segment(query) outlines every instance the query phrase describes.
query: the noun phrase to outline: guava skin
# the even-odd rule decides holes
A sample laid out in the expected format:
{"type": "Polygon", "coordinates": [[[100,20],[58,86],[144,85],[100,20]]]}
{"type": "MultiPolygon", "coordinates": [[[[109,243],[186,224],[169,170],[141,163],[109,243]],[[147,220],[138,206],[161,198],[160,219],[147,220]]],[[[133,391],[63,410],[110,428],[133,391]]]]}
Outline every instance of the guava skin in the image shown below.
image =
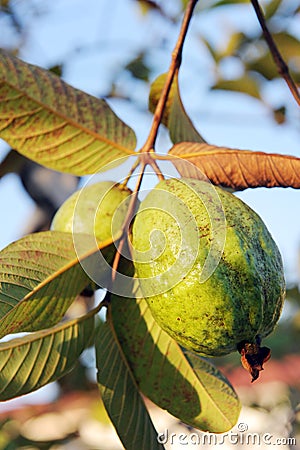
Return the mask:
{"type": "MultiPolygon", "coordinates": [[[[135,270],[140,282],[141,289],[158,324],[183,347],[208,356],[218,356],[225,355],[237,350],[238,344],[242,342],[255,343],[258,336],[265,337],[273,330],[280,316],[285,294],[285,285],[281,255],[267,228],[259,216],[248,206],[234,195],[218,187],[214,187],[221,201],[226,220],[226,238],[223,252],[216,268],[209,278],[203,282],[199,282],[199,272],[205,261],[213,238],[210,220],[207,210],[201,199],[206,191],[207,182],[198,180],[182,179],[169,179],[160,182],[141,203],[140,208],[134,222],[132,232],[132,241],[134,249],[141,252],[147,252],[148,261],[134,260],[135,270]],[[196,241],[190,245],[200,245],[198,254],[190,270],[175,283],[173,279],[165,278],[172,286],[168,291],[153,295],[161,274],[175,261],[181,244],[179,227],[165,210],[181,210],[181,201],[187,205],[189,213],[180,212],[180,228],[184,230],[192,213],[195,221],[196,241]],[[168,206],[161,191],[166,191],[172,194],[168,206]],[[157,251],[164,248],[159,257],[157,251]],[[153,233],[158,228],[162,233],[153,233]],[[163,232],[165,241],[162,241],[163,232]]],[[[192,248],[186,248],[183,254],[188,256],[192,248]]],[[[218,214],[217,208],[210,199],[211,204],[218,214]]],[[[175,277],[173,272],[169,277],[175,277]]]]}
{"type": "MultiPolygon", "coordinates": [[[[79,252],[85,250],[86,239],[81,240],[81,234],[89,235],[91,238],[88,242],[88,246],[87,250],[96,244],[112,238],[120,231],[126,216],[130,199],[131,190],[112,181],[103,181],[85,187],[77,191],[68,198],[59,209],[53,219],[51,226],[51,230],[73,233],[76,235],[75,242],[79,252]],[[83,246],[81,249],[81,242],[83,246]]],[[[92,281],[89,287],[93,290],[99,287],[105,288],[109,285],[111,277],[111,271],[110,267],[113,262],[116,252],[116,248],[114,242],[112,244],[100,250],[102,258],[95,255],[95,260],[91,258],[84,261],[84,268],[88,273],[92,281]]]]}
{"type": "Polygon", "coordinates": [[[131,191],[127,188],[120,185],[112,181],[104,181],[89,185],[77,191],[68,198],[58,210],[53,219],[51,226],[52,230],[69,232],[82,233],[94,235],[99,242],[103,241],[112,237],[112,221],[116,210],[118,209],[118,214],[116,219],[113,223],[113,228],[117,231],[119,230],[125,217],[128,207],[128,201],[123,201],[129,198],[131,191]]]}

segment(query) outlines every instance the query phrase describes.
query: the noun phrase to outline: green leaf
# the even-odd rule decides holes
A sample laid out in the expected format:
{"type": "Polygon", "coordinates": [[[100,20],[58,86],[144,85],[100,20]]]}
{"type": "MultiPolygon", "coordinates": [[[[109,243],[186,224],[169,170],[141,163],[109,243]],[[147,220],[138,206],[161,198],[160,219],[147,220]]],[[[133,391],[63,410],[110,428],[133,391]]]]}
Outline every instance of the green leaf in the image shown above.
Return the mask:
{"type": "Polygon", "coordinates": [[[129,299],[112,296],[111,312],[115,331],[141,391],[156,404],[187,424],[202,430],[219,433],[231,429],[235,424],[238,418],[240,410],[240,404],[236,394],[230,384],[221,373],[208,362],[199,357],[188,352],[185,355],[177,343],[156,324],[145,299],[129,299]]]}
{"type": "MultiPolygon", "coordinates": [[[[165,84],[167,74],[165,73],[158,76],[151,85],[149,96],[148,106],[150,112],[154,113],[158,102],[165,84]]],[[[169,116],[172,103],[172,99],[174,95],[174,82],[170,91],[168,97],[165,107],[162,119],[162,123],[168,128],[169,116]]]]}
{"type": "Polygon", "coordinates": [[[226,48],[218,54],[217,55],[217,61],[218,61],[222,58],[226,57],[230,57],[238,54],[239,50],[244,43],[247,42],[247,36],[242,32],[238,32],[236,33],[232,33],[229,38],[226,48]]]}
{"type": "Polygon", "coordinates": [[[146,64],[145,59],[145,55],[146,54],[142,53],[135,58],[131,61],[125,66],[125,69],[129,71],[133,77],[140,80],[147,81],[149,80],[150,68],[146,64]]]}
{"type": "Polygon", "coordinates": [[[250,71],[254,71],[257,72],[263,76],[268,80],[271,80],[280,76],[278,72],[277,68],[270,53],[269,52],[265,52],[260,56],[251,60],[251,58],[250,58],[245,62],[245,66],[246,70],[250,71]]]}
{"type": "Polygon", "coordinates": [[[276,13],[278,9],[282,3],[282,0],[273,0],[271,1],[263,7],[265,20],[268,20],[273,17],[276,13]]]}
{"type": "MultiPolygon", "coordinates": [[[[260,39],[253,43],[255,50],[252,55],[248,56],[245,65],[248,70],[256,71],[269,80],[280,77],[280,75],[271,54],[265,45],[263,37],[260,39]]],[[[300,40],[294,36],[285,32],[279,32],[277,33],[273,33],[272,36],[284,60],[289,63],[291,73],[297,82],[300,72],[300,65],[299,61],[300,47],[300,40]]]]}
{"type": "Polygon", "coordinates": [[[93,337],[94,329],[94,318],[99,309],[98,307],[83,316],[73,320],[67,321],[58,326],[42,331],[27,335],[21,338],[17,338],[0,344],[0,400],[3,401],[31,392],[47,384],[60,378],[72,369],[83,350],[90,345],[93,337]]]}
{"type": "MultiPolygon", "coordinates": [[[[93,256],[97,254],[99,248],[93,248],[87,256],[78,254],[78,249],[74,249],[73,237],[72,233],[68,233],[49,231],[29,235],[11,244],[0,252],[0,337],[13,333],[27,331],[34,331],[50,327],[59,322],[75,298],[90,283],[90,278],[82,267],[79,261],[85,257],[89,264],[93,265],[93,256]]],[[[107,252],[111,251],[109,247],[112,241],[107,241],[98,247],[107,252]]],[[[82,242],[89,241],[89,236],[81,235],[82,242]]]]}
{"type": "Polygon", "coordinates": [[[96,340],[97,377],[99,389],[101,393],[103,401],[111,420],[126,450],[134,450],[138,449],[149,450],[162,450],[163,446],[157,442],[157,435],[137,386],[114,332],[110,324],[106,322],[99,330],[96,340]]]}
{"type": "Polygon", "coordinates": [[[247,0],[219,0],[217,1],[210,6],[213,8],[223,6],[234,5],[239,4],[243,4],[247,3],[248,5],[249,1],[247,0]]]}
{"type": "Polygon", "coordinates": [[[215,90],[217,89],[234,91],[246,94],[258,99],[262,98],[261,97],[260,92],[260,88],[258,82],[252,77],[246,74],[241,77],[237,79],[229,80],[223,80],[221,79],[216,82],[211,88],[215,90]]]}
{"type": "Polygon", "coordinates": [[[95,173],[110,163],[118,164],[123,162],[122,158],[132,154],[136,142],[134,132],[118,118],[104,100],[98,99],[70,86],[51,72],[26,63],[12,56],[0,51],[0,137],[7,141],[9,145],[27,157],[43,165],[59,171],[80,175],[95,173]]]}
{"type": "MultiPolygon", "coordinates": [[[[183,141],[198,142],[205,142],[203,138],[195,128],[184,107],[180,95],[178,80],[178,72],[175,76],[168,98],[162,121],[163,124],[169,129],[171,140],[175,143],[183,141]]],[[[154,112],[166,80],[166,74],[162,74],[152,83],[149,98],[149,111],[154,112]]]]}
{"type": "Polygon", "coordinates": [[[201,41],[205,46],[209,52],[213,59],[215,63],[218,63],[222,57],[223,55],[223,54],[218,52],[214,47],[204,36],[200,36],[201,41]]]}
{"type": "Polygon", "coordinates": [[[169,19],[168,15],[165,12],[160,5],[158,5],[156,1],[152,0],[138,0],[138,2],[137,2],[140,8],[142,14],[145,15],[151,12],[155,11],[155,12],[160,14],[163,18],[169,19]]]}
{"type": "Polygon", "coordinates": [[[271,34],[276,43],[284,59],[299,58],[300,52],[300,40],[298,39],[294,36],[285,32],[281,32],[277,33],[271,34]]]}

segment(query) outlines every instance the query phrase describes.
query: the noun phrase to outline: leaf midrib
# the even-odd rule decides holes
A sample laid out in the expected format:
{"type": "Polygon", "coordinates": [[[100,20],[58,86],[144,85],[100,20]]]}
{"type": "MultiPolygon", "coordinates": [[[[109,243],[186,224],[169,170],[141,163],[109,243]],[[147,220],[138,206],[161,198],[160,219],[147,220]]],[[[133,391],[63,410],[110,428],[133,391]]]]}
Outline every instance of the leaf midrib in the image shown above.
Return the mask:
{"type": "Polygon", "coordinates": [[[44,338],[48,336],[51,336],[58,333],[75,326],[84,321],[88,319],[93,317],[100,309],[101,305],[100,304],[86,314],[78,318],[67,321],[53,326],[47,329],[38,331],[33,333],[26,334],[25,336],[18,338],[14,338],[8,341],[0,342],[0,354],[2,350],[3,351],[8,350],[15,348],[19,348],[21,344],[22,345],[32,344],[34,342],[44,338]],[[26,339],[26,342],[22,342],[23,339],[26,339]]]}
{"type": "Polygon", "coordinates": [[[173,147],[168,155],[153,154],[154,159],[168,160],[177,159],[185,159],[200,158],[203,156],[211,156],[223,154],[243,156],[249,155],[258,156],[260,155],[269,156],[272,158],[276,157],[284,159],[289,159],[291,160],[300,159],[295,156],[275,153],[271,153],[260,151],[256,151],[240,149],[223,148],[221,147],[212,146],[213,149],[204,151],[199,149],[198,151],[187,153],[178,154],[172,153],[172,149],[183,146],[186,144],[191,147],[194,146],[201,146],[199,145],[207,146],[207,144],[195,143],[188,142],[184,143],[181,143],[173,147]]]}
{"type": "Polygon", "coordinates": [[[107,239],[99,244],[98,246],[86,252],[82,255],[80,255],[80,259],[77,257],[67,263],[50,275],[48,276],[36,286],[27,293],[23,298],[19,300],[17,304],[15,305],[2,317],[0,322],[2,322],[16,309],[24,302],[28,300],[35,294],[38,292],[45,286],[62,274],[68,270],[72,268],[77,264],[80,264],[80,261],[88,257],[93,255],[97,251],[107,247],[113,243],[117,241],[117,239],[107,239]]]}

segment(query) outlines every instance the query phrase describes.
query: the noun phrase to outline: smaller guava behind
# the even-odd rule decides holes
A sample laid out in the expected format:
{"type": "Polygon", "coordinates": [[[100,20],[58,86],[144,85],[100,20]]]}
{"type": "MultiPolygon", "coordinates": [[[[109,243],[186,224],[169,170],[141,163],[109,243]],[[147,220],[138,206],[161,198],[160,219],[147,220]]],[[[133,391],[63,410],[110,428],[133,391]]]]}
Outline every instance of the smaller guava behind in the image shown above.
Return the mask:
{"type": "MultiPolygon", "coordinates": [[[[78,256],[87,254],[103,242],[112,238],[116,238],[120,234],[121,228],[127,215],[130,198],[131,190],[112,181],[105,181],[89,185],[77,191],[66,200],[57,212],[53,219],[51,226],[51,230],[72,233],[73,237],[73,242],[78,256]]],[[[92,257],[80,259],[82,267],[97,286],[107,289],[110,285],[111,279],[111,267],[116,251],[115,242],[93,253],[92,257]]]]}
{"type": "Polygon", "coordinates": [[[57,212],[53,219],[51,226],[51,230],[63,231],[73,233],[81,233],[93,235],[100,242],[110,238],[118,232],[121,227],[128,209],[129,197],[131,192],[127,187],[122,187],[118,184],[112,181],[104,181],[86,186],[72,194],[63,204],[57,212]]]}

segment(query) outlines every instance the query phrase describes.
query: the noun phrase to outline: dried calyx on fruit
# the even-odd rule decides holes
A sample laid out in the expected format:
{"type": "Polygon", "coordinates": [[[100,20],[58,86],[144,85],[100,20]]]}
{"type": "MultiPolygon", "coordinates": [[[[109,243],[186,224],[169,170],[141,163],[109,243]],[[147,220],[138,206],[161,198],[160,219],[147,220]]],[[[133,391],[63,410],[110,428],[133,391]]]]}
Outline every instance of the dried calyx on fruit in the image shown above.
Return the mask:
{"type": "Polygon", "coordinates": [[[272,332],[280,316],[285,294],[285,285],[281,255],[264,222],[251,208],[234,195],[205,181],[186,179],[162,180],[141,203],[133,225],[134,264],[141,289],[158,324],[183,347],[207,356],[221,356],[237,350],[241,353],[243,366],[251,373],[252,380],[257,379],[264,363],[270,356],[270,349],[260,346],[260,340],[272,332]],[[224,233],[222,242],[222,226],[224,233]],[[208,275],[204,276],[204,269],[208,275]]]}
{"type": "Polygon", "coordinates": [[[259,372],[263,369],[263,364],[270,358],[271,354],[271,350],[267,347],[260,347],[261,341],[260,336],[256,336],[256,343],[251,343],[244,341],[240,342],[237,346],[237,348],[241,355],[241,362],[244,368],[251,374],[252,378],[252,382],[256,380],[259,376],[259,372]]]}

